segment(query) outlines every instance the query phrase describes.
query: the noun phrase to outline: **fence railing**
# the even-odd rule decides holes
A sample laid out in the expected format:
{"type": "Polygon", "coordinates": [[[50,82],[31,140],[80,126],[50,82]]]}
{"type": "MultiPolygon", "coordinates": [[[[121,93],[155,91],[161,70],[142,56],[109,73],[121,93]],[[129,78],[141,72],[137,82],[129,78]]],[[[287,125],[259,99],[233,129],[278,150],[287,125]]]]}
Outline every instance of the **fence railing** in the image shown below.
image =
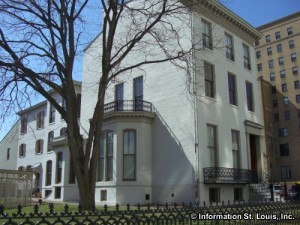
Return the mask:
{"type": "Polygon", "coordinates": [[[20,205],[15,213],[6,213],[4,206],[0,206],[0,224],[46,224],[50,225],[59,224],[70,224],[74,225],[81,224],[130,225],[149,224],[162,225],[177,224],[181,225],[188,224],[205,224],[209,225],[222,224],[230,225],[231,224],[241,224],[239,225],[253,224],[257,225],[262,224],[300,224],[300,204],[296,202],[285,203],[281,202],[270,203],[262,202],[238,204],[230,204],[229,202],[215,205],[207,205],[204,203],[201,207],[194,204],[187,205],[183,204],[179,205],[175,204],[171,205],[166,204],[153,206],[151,205],[143,206],[139,205],[133,206],[128,205],[124,207],[117,206],[112,208],[105,206],[101,209],[95,209],[91,211],[84,211],[79,207],[77,211],[72,211],[67,204],[62,212],[56,212],[53,204],[49,204],[49,208],[44,212],[40,212],[40,206],[35,205],[32,212],[28,213],[24,212],[20,205]]]}
{"type": "Polygon", "coordinates": [[[257,173],[251,170],[245,169],[230,168],[220,167],[206,167],[208,168],[203,168],[204,179],[204,183],[228,183],[237,184],[256,183],[257,181],[257,173]]]}
{"type": "Polygon", "coordinates": [[[153,108],[152,103],[146,101],[140,100],[119,100],[117,101],[111,102],[104,105],[104,113],[115,112],[120,112],[129,111],[134,112],[136,111],[153,112],[153,108]]]}

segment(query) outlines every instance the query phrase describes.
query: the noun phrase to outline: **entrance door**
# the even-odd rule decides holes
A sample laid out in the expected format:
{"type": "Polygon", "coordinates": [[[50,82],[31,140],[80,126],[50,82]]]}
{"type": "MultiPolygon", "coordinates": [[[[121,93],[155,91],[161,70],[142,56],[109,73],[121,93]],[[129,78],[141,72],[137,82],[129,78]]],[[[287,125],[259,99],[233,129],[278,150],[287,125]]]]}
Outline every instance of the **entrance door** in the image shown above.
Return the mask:
{"type": "Polygon", "coordinates": [[[250,149],[251,165],[251,170],[257,173],[257,154],[256,150],[257,152],[256,145],[256,137],[255,135],[251,135],[249,136],[250,142],[250,149]]]}

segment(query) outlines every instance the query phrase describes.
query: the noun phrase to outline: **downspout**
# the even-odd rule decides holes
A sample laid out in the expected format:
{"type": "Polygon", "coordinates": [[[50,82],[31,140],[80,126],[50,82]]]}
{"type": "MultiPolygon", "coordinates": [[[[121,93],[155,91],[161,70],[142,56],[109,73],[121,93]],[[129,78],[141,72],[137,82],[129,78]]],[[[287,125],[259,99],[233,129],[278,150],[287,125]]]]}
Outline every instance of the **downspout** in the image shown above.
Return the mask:
{"type": "Polygon", "coordinates": [[[195,64],[196,60],[195,59],[194,44],[195,46],[194,37],[193,27],[194,9],[194,5],[192,0],[191,7],[190,21],[191,25],[191,33],[192,53],[192,73],[193,77],[192,82],[193,93],[194,115],[194,146],[196,159],[195,170],[195,203],[198,204],[200,203],[200,197],[199,195],[200,191],[199,166],[199,152],[198,131],[198,115],[197,94],[197,80],[195,64]]]}

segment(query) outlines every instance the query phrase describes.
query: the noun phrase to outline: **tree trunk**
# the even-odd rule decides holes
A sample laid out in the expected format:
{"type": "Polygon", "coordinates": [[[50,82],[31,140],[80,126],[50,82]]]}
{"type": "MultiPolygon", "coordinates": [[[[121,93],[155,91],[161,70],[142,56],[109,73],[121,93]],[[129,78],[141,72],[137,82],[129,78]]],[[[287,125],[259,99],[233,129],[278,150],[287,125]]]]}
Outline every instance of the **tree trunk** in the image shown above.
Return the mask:
{"type": "Polygon", "coordinates": [[[78,186],[79,192],[79,198],[80,196],[79,203],[81,208],[85,210],[93,210],[95,207],[95,185],[90,185],[89,182],[89,175],[85,175],[85,176],[81,174],[77,179],[78,186]]]}

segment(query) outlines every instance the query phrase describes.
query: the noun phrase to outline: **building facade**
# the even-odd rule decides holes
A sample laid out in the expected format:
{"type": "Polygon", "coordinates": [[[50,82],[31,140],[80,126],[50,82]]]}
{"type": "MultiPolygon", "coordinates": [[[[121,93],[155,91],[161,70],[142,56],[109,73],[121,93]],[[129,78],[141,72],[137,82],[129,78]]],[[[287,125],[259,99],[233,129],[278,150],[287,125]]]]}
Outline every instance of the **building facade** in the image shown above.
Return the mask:
{"type": "Polygon", "coordinates": [[[300,59],[300,11],[293,14],[266,24],[256,28],[263,34],[263,38],[256,42],[256,48],[255,46],[257,64],[258,76],[261,81],[263,107],[263,111],[265,122],[265,131],[268,160],[268,169],[272,177],[278,181],[299,181],[300,177],[299,162],[300,158],[299,154],[300,150],[300,82],[299,77],[300,59]]]}
{"type": "MultiPolygon", "coordinates": [[[[78,189],[76,183],[75,176],[71,164],[67,141],[67,131],[65,122],[55,108],[47,101],[44,101],[19,112],[20,120],[18,131],[18,147],[16,157],[17,161],[15,169],[23,171],[34,171],[34,178],[33,191],[37,190],[43,198],[60,201],[74,201],[78,200],[78,189]]],[[[58,103],[63,106],[65,104],[61,96],[54,92],[51,93],[58,103]]],[[[81,82],[75,82],[75,86],[78,99],[81,99],[81,82]]]]}
{"type": "MultiPolygon", "coordinates": [[[[200,202],[241,201],[249,199],[249,183],[256,182],[257,175],[263,177],[266,158],[262,116],[261,113],[256,74],[254,43],[261,35],[257,30],[216,1],[203,1],[193,9],[191,16],[193,21],[192,27],[187,27],[184,33],[193,35],[186,42],[192,39],[199,45],[195,50],[194,60],[195,66],[193,82],[187,84],[186,73],[179,69],[169,62],[160,64],[144,66],[140,70],[127,74],[122,74],[109,85],[106,95],[102,140],[99,146],[99,161],[96,189],[96,203],[107,204],[179,202],[200,202]]],[[[85,51],[82,90],[82,111],[81,123],[86,130],[89,126],[89,120],[92,116],[97,91],[97,83],[101,75],[101,34],[89,46],[85,51]]],[[[140,56],[132,54],[132,60],[140,56]]]]}

